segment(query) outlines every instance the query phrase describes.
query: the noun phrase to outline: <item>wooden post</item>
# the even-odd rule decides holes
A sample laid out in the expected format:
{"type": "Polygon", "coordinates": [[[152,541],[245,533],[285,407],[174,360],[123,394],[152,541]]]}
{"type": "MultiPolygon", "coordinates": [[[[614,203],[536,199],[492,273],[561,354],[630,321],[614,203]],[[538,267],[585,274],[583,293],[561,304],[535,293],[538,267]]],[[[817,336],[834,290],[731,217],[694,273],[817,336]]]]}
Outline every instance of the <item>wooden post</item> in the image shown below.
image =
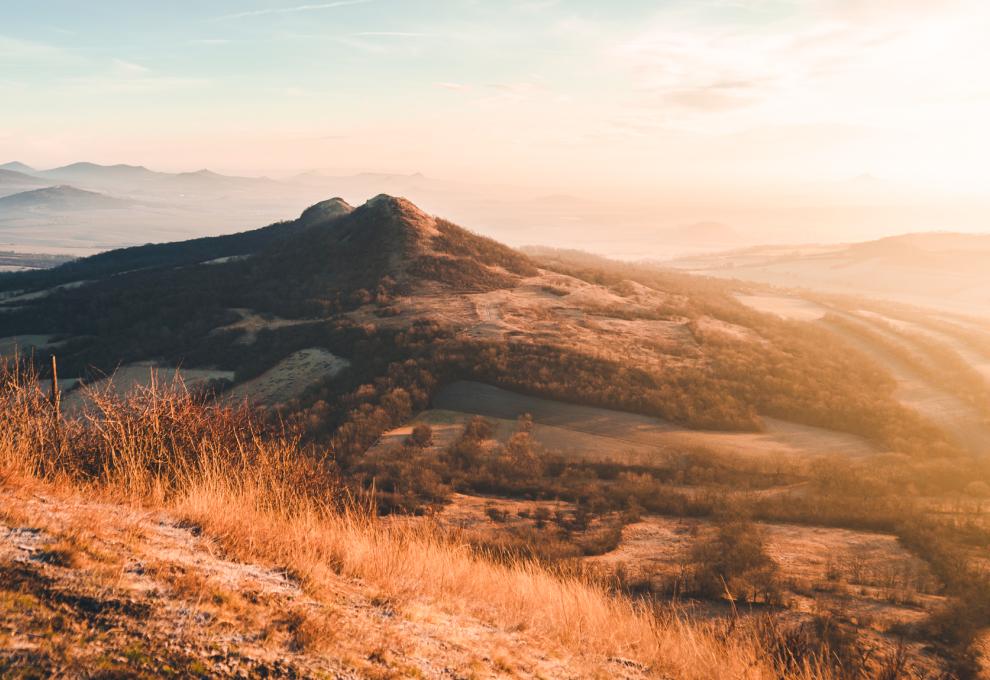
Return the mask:
{"type": "Polygon", "coordinates": [[[56,417],[60,414],[60,392],[58,382],[57,363],[56,356],[53,354],[51,358],[51,392],[50,397],[51,403],[54,408],[56,417]]]}

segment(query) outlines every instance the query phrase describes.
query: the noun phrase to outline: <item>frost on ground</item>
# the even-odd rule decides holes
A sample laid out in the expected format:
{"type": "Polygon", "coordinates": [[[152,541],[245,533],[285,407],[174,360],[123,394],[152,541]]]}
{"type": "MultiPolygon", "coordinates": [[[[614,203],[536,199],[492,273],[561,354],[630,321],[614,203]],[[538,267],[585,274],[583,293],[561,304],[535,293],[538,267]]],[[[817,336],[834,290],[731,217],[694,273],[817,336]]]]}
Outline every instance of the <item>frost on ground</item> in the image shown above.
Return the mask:
{"type": "Polygon", "coordinates": [[[226,560],[217,545],[197,530],[168,516],[128,507],[5,488],[0,496],[0,677],[310,677],[333,678],[384,677],[580,677],[581,671],[547,653],[546,646],[520,632],[502,631],[476,620],[439,611],[422,602],[396,604],[359,581],[342,577],[332,590],[311,597],[293,576],[273,567],[226,560]]]}

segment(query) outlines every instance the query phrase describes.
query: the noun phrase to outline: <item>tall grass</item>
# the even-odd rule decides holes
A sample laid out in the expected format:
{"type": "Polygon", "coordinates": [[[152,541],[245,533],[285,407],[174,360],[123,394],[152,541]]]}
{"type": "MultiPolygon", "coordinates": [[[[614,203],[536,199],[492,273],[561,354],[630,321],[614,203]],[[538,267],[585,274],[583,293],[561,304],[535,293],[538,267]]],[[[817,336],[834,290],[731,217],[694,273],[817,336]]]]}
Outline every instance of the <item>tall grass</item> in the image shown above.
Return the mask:
{"type": "Polygon", "coordinates": [[[570,658],[592,674],[603,673],[611,659],[628,659],[644,666],[651,675],[689,679],[740,678],[833,678],[823,662],[782,657],[753,628],[741,627],[731,633],[713,624],[690,622],[676,615],[664,615],[580,578],[556,573],[535,563],[494,561],[454,540],[429,523],[405,524],[382,522],[344,497],[322,457],[278,432],[261,427],[248,410],[199,399],[180,386],[168,388],[153,384],[122,398],[109,390],[87,392],[84,406],[69,418],[56,411],[34,373],[15,365],[0,367],[0,479],[5,484],[34,483],[168,512],[200,526],[233,557],[281,567],[294,574],[315,598],[331,594],[342,576],[358,579],[400,608],[407,603],[425,603],[446,612],[473,616],[502,630],[523,632],[548,651],[570,658]]]}

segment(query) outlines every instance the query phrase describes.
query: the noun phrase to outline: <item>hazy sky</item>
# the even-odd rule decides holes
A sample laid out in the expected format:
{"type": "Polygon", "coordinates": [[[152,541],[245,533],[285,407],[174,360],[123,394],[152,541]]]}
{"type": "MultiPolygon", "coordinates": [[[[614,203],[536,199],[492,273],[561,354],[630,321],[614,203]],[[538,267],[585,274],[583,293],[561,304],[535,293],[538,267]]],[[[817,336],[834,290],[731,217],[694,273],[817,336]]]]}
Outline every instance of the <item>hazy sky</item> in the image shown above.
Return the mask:
{"type": "Polygon", "coordinates": [[[226,172],[282,174],[303,170],[422,172],[439,177],[631,194],[665,190],[745,192],[752,187],[848,179],[864,173],[934,189],[984,192],[990,184],[990,4],[983,0],[612,0],[244,0],[151,2],[142,0],[0,0],[0,159],[49,166],[79,160],[137,163],[168,170],[211,168],[226,172]]]}

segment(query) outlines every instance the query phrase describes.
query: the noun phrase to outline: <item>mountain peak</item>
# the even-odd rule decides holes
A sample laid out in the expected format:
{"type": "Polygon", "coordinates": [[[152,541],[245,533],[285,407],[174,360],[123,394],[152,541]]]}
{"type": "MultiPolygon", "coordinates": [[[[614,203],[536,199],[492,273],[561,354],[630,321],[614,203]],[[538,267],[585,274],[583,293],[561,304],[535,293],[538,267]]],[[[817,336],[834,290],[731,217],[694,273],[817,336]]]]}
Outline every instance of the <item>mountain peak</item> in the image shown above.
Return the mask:
{"type": "Polygon", "coordinates": [[[375,208],[386,207],[390,209],[410,212],[420,214],[425,214],[414,204],[406,198],[394,196],[383,193],[375,196],[367,201],[364,205],[371,208],[375,208]]]}
{"type": "Polygon", "coordinates": [[[361,208],[362,211],[373,213],[384,218],[389,218],[401,221],[405,227],[426,236],[434,237],[438,234],[436,219],[426,213],[406,198],[393,196],[386,194],[380,194],[368,200],[361,208]]]}
{"type": "Polygon", "coordinates": [[[305,209],[297,220],[307,226],[328,221],[337,217],[348,214],[353,211],[353,207],[348,204],[345,200],[339,197],[335,197],[315,204],[305,209]]]}
{"type": "Polygon", "coordinates": [[[353,209],[340,199],[330,199],[307,209],[300,218],[303,229],[284,239],[256,258],[257,267],[285,283],[291,278],[300,291],[301,299],[332,300],[342,291],[377,290],[382,284],[406,295],[413,290],[482,291],[515,286],[521,277],[534,275],[537,269],[525,256],[503,245],[467,231],[449,222],[429,215],[406,199],[382,194],[353,209]]]}

